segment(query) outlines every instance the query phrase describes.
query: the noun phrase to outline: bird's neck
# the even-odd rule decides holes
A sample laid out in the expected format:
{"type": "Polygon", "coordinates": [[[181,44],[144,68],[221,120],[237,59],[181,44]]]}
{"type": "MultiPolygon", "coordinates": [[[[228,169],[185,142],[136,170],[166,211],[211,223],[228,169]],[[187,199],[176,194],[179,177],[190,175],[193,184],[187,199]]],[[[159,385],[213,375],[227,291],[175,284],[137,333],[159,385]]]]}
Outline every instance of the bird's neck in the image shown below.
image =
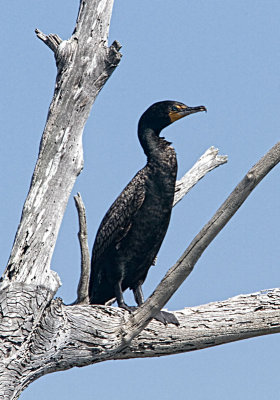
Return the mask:
{"type": "Polygon", "coordinates": [[[140,143],[149,161],[157,160],[162,157],[163,153],[165,153],[166,149],[171,143],[167,141],[163,138],[159,136],[160,131],[158,132],[151,128],[146,127],[148,128],[143,128],[138,130],[138,135],[140,143]]]}

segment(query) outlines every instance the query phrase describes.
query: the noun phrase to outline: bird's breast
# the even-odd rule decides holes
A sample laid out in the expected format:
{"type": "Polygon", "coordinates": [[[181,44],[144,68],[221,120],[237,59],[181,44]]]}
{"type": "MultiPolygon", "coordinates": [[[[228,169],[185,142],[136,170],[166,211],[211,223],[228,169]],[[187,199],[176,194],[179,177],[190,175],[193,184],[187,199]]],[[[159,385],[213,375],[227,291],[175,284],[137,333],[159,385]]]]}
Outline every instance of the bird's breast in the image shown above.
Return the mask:
{"type": "Polygon", "coordinates": [[[132,283],[137,281],[144,277],[154,260],[157,254],[166,233],[169,224],[173,201],[177,170],[176,155],[175,157],[175,163],[173,158],[171,164],[170,160],[165,164],[161,163],[161,166],[152,163],[148,164],[145,172],[146,176],[145,189],[145,198],[142,205],[132,219],[129,232],[120,245],[118,252],[118,256],[120,263],[124,265],[126,272],[125,274],[132,283]]]}
{"type": "Polygon", "coordinates": [[[172,203],[173,201],[174,193],[177,174],[177,162],[175,150],[169,145],[163,152],[159,153],[157,158],[150,160],[147,165],[147,180],[146,185],[147,189],[147,193],[157,198],[159,202],[163,202],[164,204],[172,199],[172,203]]]}

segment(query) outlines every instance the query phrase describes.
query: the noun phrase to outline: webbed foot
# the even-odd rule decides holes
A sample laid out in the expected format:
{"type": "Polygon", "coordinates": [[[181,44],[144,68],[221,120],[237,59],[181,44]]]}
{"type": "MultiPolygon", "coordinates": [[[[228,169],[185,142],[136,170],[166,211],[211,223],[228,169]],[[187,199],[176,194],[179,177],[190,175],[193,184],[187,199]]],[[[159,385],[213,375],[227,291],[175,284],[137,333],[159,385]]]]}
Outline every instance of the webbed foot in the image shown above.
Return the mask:
{"type": "Polygon", "coordinates": [[[173,324],[177,326],[179,326],[179,322],[173,313],[168,312],[164,311],[161,311],[153,318],[160,322],[166,325],[169,324],[173,324]]]}
{"type": "Polygon", "coordinates": [[[134,306],[128,306],[127,304],[123,303],[119,305],[119,307],[130,312],[131,313],[137,310],[138,307],[134,306]]]}

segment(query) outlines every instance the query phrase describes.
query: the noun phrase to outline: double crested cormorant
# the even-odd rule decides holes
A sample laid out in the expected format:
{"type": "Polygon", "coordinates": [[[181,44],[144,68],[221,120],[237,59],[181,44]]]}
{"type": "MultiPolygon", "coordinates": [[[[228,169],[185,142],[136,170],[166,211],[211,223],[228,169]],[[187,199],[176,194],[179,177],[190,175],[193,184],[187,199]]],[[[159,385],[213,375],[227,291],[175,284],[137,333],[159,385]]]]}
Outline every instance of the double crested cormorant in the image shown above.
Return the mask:
{"type": "MultiPolygon", "coordinates": [[[[111,206],[102,221],[97,233],[92,253],[89,293],[91,304],[104,304],[116,296],[118,306],[130,311],[136,308],[125,305],[122,293],[128,288],[132,289],[138,306],[142,305],[144,301],[141,286],[145,280],[149,269],[153,262],[160,248],[168,227],[173,203],[177,169],[176,154],[170,142],[159,136],[161,130],[177,120],[190,114],[206,110],[205,106],[190,107],[175,101],[162,101],[154,104],[148,108],[140,118],[138,126],[138,135],[140,143],[147,157],[147,164],[138,172],[111,206]]],[[[161,311],[155,318],[162,322],[179,324],[177,320],[173,314],[161,311]]]]}

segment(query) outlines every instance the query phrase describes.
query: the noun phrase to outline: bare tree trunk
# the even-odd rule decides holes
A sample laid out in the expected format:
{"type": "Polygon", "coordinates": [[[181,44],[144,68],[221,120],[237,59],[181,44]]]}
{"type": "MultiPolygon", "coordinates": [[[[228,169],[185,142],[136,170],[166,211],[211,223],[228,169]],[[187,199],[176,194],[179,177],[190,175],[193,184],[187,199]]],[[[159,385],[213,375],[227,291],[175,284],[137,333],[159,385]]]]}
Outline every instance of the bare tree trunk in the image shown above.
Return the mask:
{"type": "MultiPolygon", "coordinates": [[[[61,299],[53,299],[60,284],[58,275],[50,269],[50,263],[64,211],[76,178],[83,168],[82,133],[91,107],[97,95],[120,61],[119,45],[116,41],[108,49],[107,40],[113,0],[81,0],[79,14],[74,32],[69,40],[63,41],[56,35],[46,35],[36,29],[37,36],[53,50],[58,69],[55,89],[40,147],[39,155],[9,261],[0,284],[0,399],[16,399],[25,387],[44,374],[113,359],[148,357],[179,353],[280,331],[280,289],[240,296],[224,301],[187,309],[175,312],[181,326],[168,325],[167,327],[151,319],[165,304],[192,270],[198,258],[260,181],[280,161],[280,144],[275,145],[248,173],[209,222],[196,237],[178,261],[171,269],[150,298],[132,315],[121,309],[104,306],[86,305],[89,268],[89,263],[84,210],[80,214],[80,238],[82,250],[82,273],[76,304],[71,306],[64,305],[61,299]]],[[[183,177],[176,187],[175,203],[208,171],[226,162],[226,158],[217,155],[217,149],[211,148],[203,156],[189,174],[183,177]]]]}
{"type": "Polygon", "coordinates": [[[119,45],[116,41],[108,49],[107,42],[113,0],[81,0],[76,26],[70,39],[64,42],[56,35],[47,36],[36,29],[36,35],[54,51],[57,67],[57,75],[54,95],[49,110],[46,124],[41,141],[39,155],[28,195],[23,208],[22,215],[9,261],[5,272],[1,280],[1,294],[5,293],[1,307],[1,314],[6,339],[0,341],[0,351],[2,355],[0,386],[0,398],[17,398],[25,384],[24,371],[29,364],[30,370],[29,382],[38,376],[38,371],[27,360],[33,354],[27,355],[27,343],[42,318],[42,313],[60,285],[59,276],[50,269],[50,263],[62,219],[73,185],[83,166],[82,133],[92,105],[96,97],[120,61],[119,45]]]}
{"type": "Polygon", "coordinates": [[[59,280],[56,274],[50,270],[50,263],[57,237],[58,232],[68,199],[76,179],[83,167],[82,133],[92,105],[99,92],[119,62],[121,57],[118,51],[121,47],[116,41],[109,49],[106,45],[113,0],[95,1],[81,1],[80,9],[76,27],[72,36],[69,40],[63,41],[56,35],[46,36],[37,29],[36,34],[54,51],[58,70],[54,95],[49,109],[48,116],[41,142],[39,156],[32,179],[30,190],[23,209],[22,216],[12,251],[4,277],[4,281],[19,281],[46,286],[51,290],[58,290],[59,280]]]}

